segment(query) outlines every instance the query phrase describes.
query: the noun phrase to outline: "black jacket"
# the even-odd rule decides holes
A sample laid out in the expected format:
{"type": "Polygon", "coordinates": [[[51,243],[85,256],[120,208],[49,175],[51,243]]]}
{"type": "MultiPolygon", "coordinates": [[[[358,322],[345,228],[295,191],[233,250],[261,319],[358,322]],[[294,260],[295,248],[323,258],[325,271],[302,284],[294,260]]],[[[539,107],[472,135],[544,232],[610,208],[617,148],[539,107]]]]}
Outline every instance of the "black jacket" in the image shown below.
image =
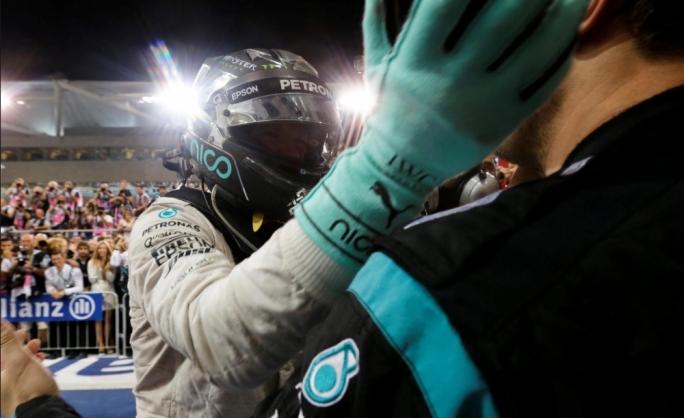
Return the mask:
{"type": "MultiPolygon", "coordinates": [[[[643,416],[684,416],[681,398],[684,367],[684,305],[681,300],[684,271],[684,187],[677,144],[684,141],[684,87],[678,87],[635,106],[597,129],[573,151],[560,171],[546,179],[519,185],[471,205],[422,219],[377,242],[377,247],[400,272],[408,273],[439,309],[484,383],[483,389],[464,396],[455,410],[458,417],[487,416],[485,398],[491,397],[499,416],[643,416]]],[[[419,332],[401,345],[388,338],[387,325],[358,290],[361,280],[376,281],[375,296],[408,328],[429,330],[437,326],[436,320],[414,306],[401,304],[400,290],[373,276],[390,270],[374,269],[375,255],[354,280],[348,293],[337,302],[327,319],[308,335],[301,374],[282,391],[263,402],[255,416],[299,417],[300,407],[304,417],[436,416],[433,397],[416,361],[415,352],[428,353],[440,359],[428,374],[457,377],[466,370],[446,366],[455,353],[450,346],[433,345],[426,351],[419,332]],[[349,338],[356,346],[346,357],[357,363],[340,398],[317,406],[301,390],[314,359],[349,338]]],[[[455,391],[455,387],[437,387],[438,391],[455,391]]]]}
{"type": "Polygon", "coordinates": [[[68,404],[60,397],[52,396],[41,396],[18,406],[15,412],[16,418],[81,418],[81,415],[79,414],[68,404]]]}

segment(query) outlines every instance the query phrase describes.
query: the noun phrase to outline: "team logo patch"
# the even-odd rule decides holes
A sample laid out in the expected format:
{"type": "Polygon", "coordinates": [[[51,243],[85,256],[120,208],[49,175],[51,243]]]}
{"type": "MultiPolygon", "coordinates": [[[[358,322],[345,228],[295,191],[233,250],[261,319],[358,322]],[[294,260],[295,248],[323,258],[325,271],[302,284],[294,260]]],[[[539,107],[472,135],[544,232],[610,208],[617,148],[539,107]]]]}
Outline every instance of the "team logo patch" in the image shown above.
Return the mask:
{"type": "Polygon", "coordinates": [[[178,213],[179,212],[177,209],[173,208],[167,208],[158,214],[159,219],[167,219],[175,217],[178,213]]]}
{"type": "Polygon", "coordinates": [[[315,406],[324,407],[333,405],[341,400],[347,390],[350,380],[359,372],[359,350],[353,339],[346,339],[338,344],[318,354],[313,360],[303,380],[303,393],[306,399],[315,406]]]}

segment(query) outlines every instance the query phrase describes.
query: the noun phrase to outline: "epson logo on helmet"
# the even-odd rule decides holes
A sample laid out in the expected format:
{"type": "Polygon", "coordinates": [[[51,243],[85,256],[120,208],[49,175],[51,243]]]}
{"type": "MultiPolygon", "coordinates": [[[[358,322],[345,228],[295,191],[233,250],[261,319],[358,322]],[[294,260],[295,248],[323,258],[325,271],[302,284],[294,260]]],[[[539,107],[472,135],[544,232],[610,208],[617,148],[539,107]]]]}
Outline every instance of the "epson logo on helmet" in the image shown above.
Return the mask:
{"type": "Polygon", "coordinates": [[[210,171],[216,173],[220,178],[225,179],[229,178],[232,172],[232,162],[225,156],[220,156],[216,159],[216,152],[208,147],[205,149],[204,144],[198,144],[197,140],[191,138],[190,143],[190,155],[194,158],[210,171]]]}
{"type": "Polygon", "coordinates": [[[281,79],[280,82],[281,91],[307,91],[321,94],[333,100],[332,93],[325,87],[314,82],[309,81],[305,80],[289,79],[281,79]]]}
{"type": "Polygon", "coordinates": [[[251,95],[258,92],[259,90],[257,85],[253,86],[247,87],[231,94],[231,97],[233,101],[237,100],[241,97],[251,95]]]}

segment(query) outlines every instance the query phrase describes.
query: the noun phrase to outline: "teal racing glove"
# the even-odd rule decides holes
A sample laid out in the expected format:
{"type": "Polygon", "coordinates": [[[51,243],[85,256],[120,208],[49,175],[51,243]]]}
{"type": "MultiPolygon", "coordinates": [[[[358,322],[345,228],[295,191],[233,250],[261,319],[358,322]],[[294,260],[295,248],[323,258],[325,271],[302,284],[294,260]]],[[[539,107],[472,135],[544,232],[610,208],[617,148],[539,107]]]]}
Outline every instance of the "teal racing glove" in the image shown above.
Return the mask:
{"type": "Polygon", "coordinates": [[[590,0],[414,0],[410,13],[393,46],[388,39],[382,0],[367,0],[363,26],[366,57],[366,77],[372,92],[377,99],[377,106],[366,119],[364,131],[358,146],[342,154],[328,174],[296,209],[295,216],[307,235],[328,255],[340,264],[351,269],[359,268],[366,260],[374,236],[387,234],[395,227],[413,219],[419,212],[426,195],[446,179],[472,166],[483,159],[525,119],[550,97],[567,73],[578,28],[590,0]]]}

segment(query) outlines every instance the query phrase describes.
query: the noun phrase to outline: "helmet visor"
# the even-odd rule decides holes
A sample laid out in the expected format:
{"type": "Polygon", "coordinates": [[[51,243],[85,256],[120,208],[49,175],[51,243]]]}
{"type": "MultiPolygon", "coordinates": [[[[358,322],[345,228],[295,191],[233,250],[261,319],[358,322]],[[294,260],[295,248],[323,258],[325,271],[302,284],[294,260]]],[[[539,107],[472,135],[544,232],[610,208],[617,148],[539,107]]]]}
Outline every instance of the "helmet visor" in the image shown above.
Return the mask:
{"type": "Polygon", "coordinates": [[[264,96],[229,105],[228,112],[219,116],[225,118],[222,125],[226,127],[231,138],[239,141],[246,145],[263,151],[269,154],[307,165],[317,165],[324,162],[323,153],[336,150],[341,134],[339,115],[334,102],[328,98],[319,95],[287,93],[264,96]]]}
{"type": "Polygon", "coordinates": [[[278,120],[232,126],[228,128],[231,137],[245,145],[273,156],[281,157],[290,161],[302,164],[306,166],[316,166],[325,163],[323,152],[336,148],[341,135],[340,126],[290,120],[278,120]]]}
{"type": "Polygon", "coordinates": [[[230,127],[241,124],[268,121],[291,120],[289,121],[309,122],[336,126],[340,125],[339,115],[334,102],[324,97],[310,94],[276,94],[232,104],[228,107],[229,113],[225,124],[230,127]]]}

